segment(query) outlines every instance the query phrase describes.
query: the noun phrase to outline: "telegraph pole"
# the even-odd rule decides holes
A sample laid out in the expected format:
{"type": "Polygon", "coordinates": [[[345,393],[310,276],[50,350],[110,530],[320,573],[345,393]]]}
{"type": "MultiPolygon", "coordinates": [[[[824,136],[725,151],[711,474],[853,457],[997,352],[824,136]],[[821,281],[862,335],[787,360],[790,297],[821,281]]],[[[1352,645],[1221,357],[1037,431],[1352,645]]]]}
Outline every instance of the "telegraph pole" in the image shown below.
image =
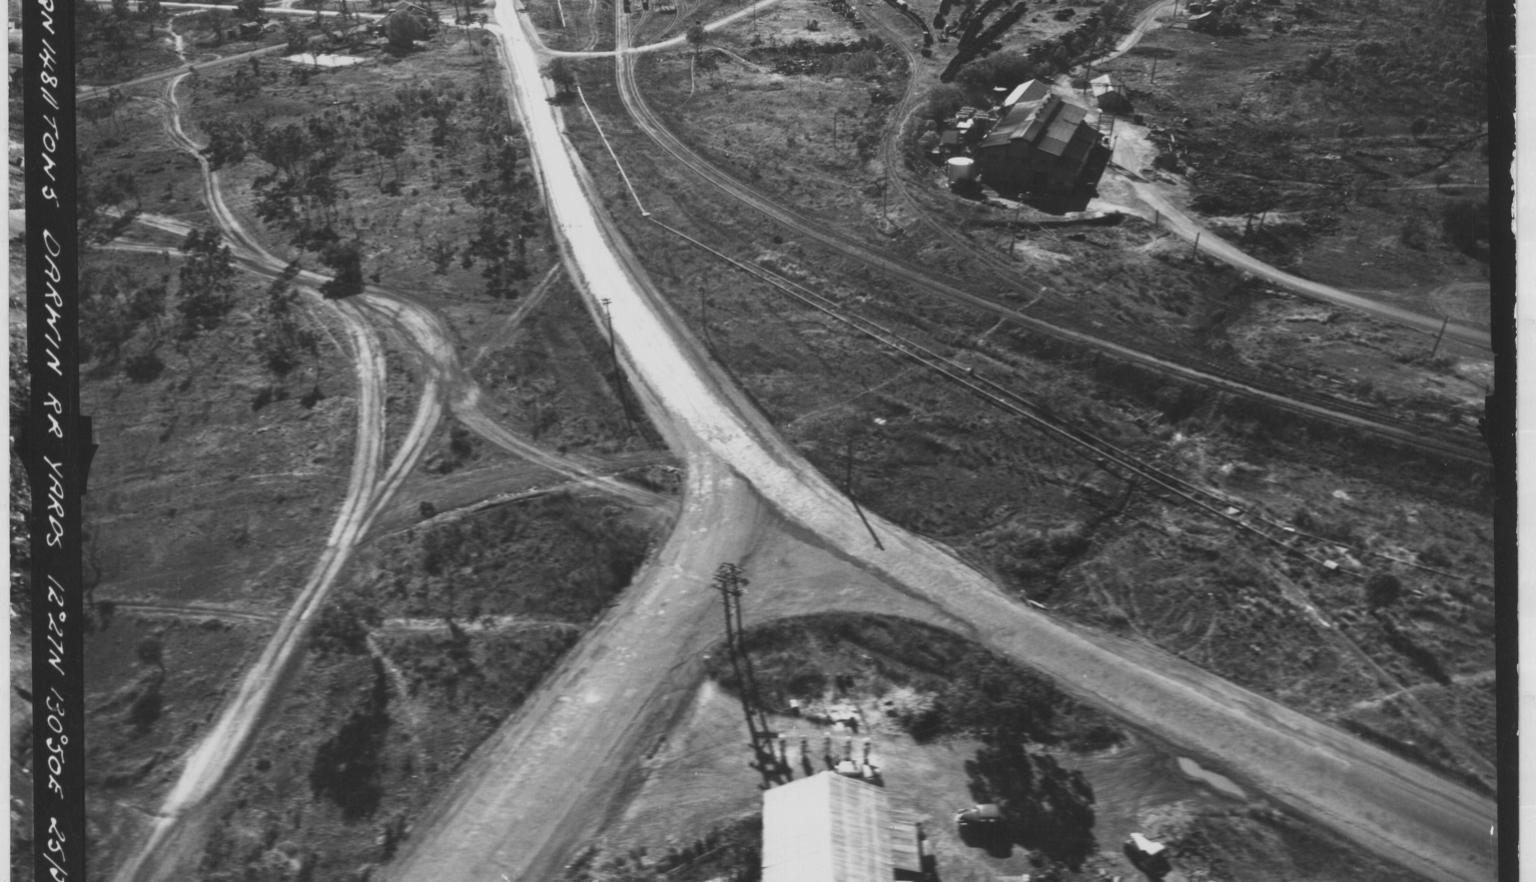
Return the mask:
{"type": "Polygon", "coordinates": [[[755,758],[754,766],[762,774],[766,787],[787,778],[787,764],[780,761],[774,750],[775,737],[766,715],[744,640],[740,600],[748,581],[739,565],[727,562],[718,566],[712,585],[722,596],[725,619],[727,648],[735,675],[755,758]]]}
{"type": "Polygon", "coordinates": [[[883,544],[865,515],[855,496],[853,485],[853,436],[849,435],[846,440],[845,469],[845,493],[854,507],[855,511],[879,550],[884,550],[883,544]]]}
{"type": "Polygon", "coordinates": [[[600,302],[603,307],[605,320],[607,327],[610,358],[614,375],[614,386],[631,432],[635,432],[634,418],[628,396],[625,390],[625,379],[617,359],[616,348],[616,339],[611,312],[611,299],[603,298],[600,302]]]}

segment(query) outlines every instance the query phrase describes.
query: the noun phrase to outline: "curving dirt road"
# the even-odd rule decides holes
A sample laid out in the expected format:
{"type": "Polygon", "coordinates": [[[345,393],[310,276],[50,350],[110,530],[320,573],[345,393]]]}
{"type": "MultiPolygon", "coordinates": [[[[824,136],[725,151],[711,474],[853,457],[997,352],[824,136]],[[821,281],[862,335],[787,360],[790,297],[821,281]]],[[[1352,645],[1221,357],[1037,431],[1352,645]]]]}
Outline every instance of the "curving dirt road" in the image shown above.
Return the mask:
{"type": "MultiPolygon", "coordinates": [[[[1492,348],[1488,329],[1447,322],[1444,317],[1427,316],[1367,297],[1293,275],[1249,255],[1192,219],[1171,204],[1155,185],[1122,173],[1122,177],[1140,199],[1155,211],[1153,220],[1187,241],[1197,242],[1200,251],[1300,295],[1364,313],[1389,322],[1429,333],[1439,333],[1443,327],[1446,336],[1485,350],[1492,348]]],[[[1124,55],[1136,46],[1149,30],[1159,25],[1158,18],[1176,8],[1177,0],[1162,0],[1138,14],[1133,27],[1118,43],[1113,51],[1095,60],[1092,64],[1101,64],[1124,55]]]]}
{"type": "Polygon", "coordinates": [[[1293,275],[1249,255],[1196,222],[1170,203],[1156,187],[1145,182],[1127,179],[1127,183],[1141,200],[1156,211],[1159,224],[1187,241],[1198,241],[1198,250],[1239,269],[1274,283],[1297,294],[1367,314],[1385,321],[1432,334],[1438,334],[1443,326],[1446,337],[1486,350],[1492,348],[1489,330],[1408,310],[1293,275]]]}

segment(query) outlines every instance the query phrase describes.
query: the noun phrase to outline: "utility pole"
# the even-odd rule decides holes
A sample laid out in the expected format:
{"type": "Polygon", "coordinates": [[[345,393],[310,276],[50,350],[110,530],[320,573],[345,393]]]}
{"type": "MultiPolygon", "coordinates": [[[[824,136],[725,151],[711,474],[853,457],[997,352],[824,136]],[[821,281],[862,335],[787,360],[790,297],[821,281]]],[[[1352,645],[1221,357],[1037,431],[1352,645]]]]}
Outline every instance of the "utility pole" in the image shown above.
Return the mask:
{"type": "Polygon", "coordinates": [[[861,521],[879,550],[884,550],[883,544],[873,529],[856,498],[853,486],[853,449],[854,437],[850,434],[846,440],[845,469],[845,493],[848,497],[861,521]]]}
{"type": "Polygon", "coordinates": [[[1020,222],[1022,207],[1022,203],[1016,205],[1014,227],[1011,232],[1010,251],[1010,258],[1016,256],[1016,247],[1020,234],[1020,222]]]}
{"type": "Polygon", "coordinates": [[[628,396],[625,390],[625,379],[617,359],[616,348],[616,339],[611,312],[611,299],[603,298],[600,302],[603,307],[605,320],[607,326],[610,358],[614,375],[614,386],[631,432],[635,432],[635,422],[628,396]]]}
{"type": "Polygon", "coordinates": [[[725,618],[727,647],[738,687],[755,759],[753,765],[762,775],[766,787],[788,778],[787,764],[774,749],[776,739],[765,713],[748,653],[745,648],[740,599],[749,582],[739,565],[727,562],[718,566],[712,585],[722,596],[725,618]]]}

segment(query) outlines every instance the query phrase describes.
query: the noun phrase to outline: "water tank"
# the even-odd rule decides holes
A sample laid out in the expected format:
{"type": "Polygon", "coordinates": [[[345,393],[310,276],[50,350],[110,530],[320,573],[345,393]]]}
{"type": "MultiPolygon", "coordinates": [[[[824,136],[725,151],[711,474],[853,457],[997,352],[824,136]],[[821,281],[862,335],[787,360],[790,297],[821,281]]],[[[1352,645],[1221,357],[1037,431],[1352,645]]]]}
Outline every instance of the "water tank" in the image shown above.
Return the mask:
{"type": "Polygon", "coordinates": [[[968,157],[952,157],[946,161],[946,175],[948,182],[952,185],[958,183],[974,181],[976,173],[974,160],[968,157]]]}

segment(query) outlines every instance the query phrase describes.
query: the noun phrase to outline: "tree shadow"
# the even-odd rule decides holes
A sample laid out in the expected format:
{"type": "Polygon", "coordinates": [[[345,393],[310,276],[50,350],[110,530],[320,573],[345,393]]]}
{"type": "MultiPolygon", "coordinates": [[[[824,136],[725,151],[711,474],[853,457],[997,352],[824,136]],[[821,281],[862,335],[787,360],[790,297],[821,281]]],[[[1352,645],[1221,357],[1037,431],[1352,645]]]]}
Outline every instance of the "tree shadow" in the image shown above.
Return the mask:
{"type": "Polygon", "coordinates": [[[971,793],[980,802],[994,802],[1001,808],[1000,836],[1010,843],[1040,853],[1077,871],[1095,850],[1093,792],[1082,772],[1062,768],[1050,754],[1029,754],[1019,741],[1001,738],[978,749],[976,759],[966,763],[971,793]]]}

